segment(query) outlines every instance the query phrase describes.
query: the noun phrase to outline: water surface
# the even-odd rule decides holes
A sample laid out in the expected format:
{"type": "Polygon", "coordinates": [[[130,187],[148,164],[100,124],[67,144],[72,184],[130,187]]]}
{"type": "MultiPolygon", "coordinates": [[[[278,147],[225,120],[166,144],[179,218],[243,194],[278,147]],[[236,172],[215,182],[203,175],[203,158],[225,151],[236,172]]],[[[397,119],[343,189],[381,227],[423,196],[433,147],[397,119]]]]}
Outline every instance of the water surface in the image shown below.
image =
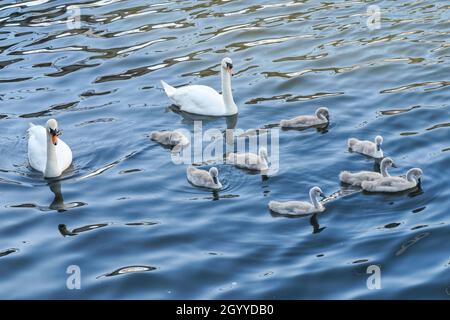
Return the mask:
{"type": "MultiPolygon", "coordinates": [[[[113,299],[268,299],[427,298],[448,299],[450,292],[450,190],[448,180],[450,163],[449,118],[450,7],[447,1],[184,1],[102,0],[76,1],[42,0],[0,2],[0,242],[0,298],[113,299]],[[224,56],[232,57],[237,74],[233,79],[233,94],[240,111],[236,126],[242,129],[259,128],[284,118],[313,113],[318,106],[328,106],[332,122],[328,130],[280,131],[280,170],[268,180],[224,165],[218,165],[226,188],[217,198],[210,192],[192,187],[185,179],[185,166],[172,164],[169,151],[147,139],[150,131],[181,128],[192,130],[193,121],[168,110],[170,103],[158,83],[161,78],[174,85],[206,84],[220,90],[219,63],[224,56]],[[271,214],[266,207],[269,200],[304,199],[310,187],[317,184],[329,195],[341,189],[336,176],[342,170],[372,170],[373,160],[347,152],[346,141],[350,136],[371,139],[378,134],[384,135],[384,152],[396,160],[398,166],[391,174],[402,174],[410,167],[421,167],[425,174],[421,191],[398,195],[368,195],[359,192],[328,202],[324,213],[311,217],[290,218],[271,214]],[[51,117],[57,118],[64,133],[62,137],[73,149],[74,166],[57,181],[46,181],[28,166],[26,131],[29,122],[43,124],[51,117]],[[81,267],[82,290],[66,289],[66,268],[72,264],[81,267]],[[371,265],[381,266],[382,290],[368,290],[366,268],[371,265]],[[381,29],[370,30],[366,23],[368,5],[378,5],[381,10],[381,29]],[[72,19],[77,5],[81,12],[80,26],[72,19]]],[[[227,128],[223,119],[203,122],[205,128],[227,128]]]]}

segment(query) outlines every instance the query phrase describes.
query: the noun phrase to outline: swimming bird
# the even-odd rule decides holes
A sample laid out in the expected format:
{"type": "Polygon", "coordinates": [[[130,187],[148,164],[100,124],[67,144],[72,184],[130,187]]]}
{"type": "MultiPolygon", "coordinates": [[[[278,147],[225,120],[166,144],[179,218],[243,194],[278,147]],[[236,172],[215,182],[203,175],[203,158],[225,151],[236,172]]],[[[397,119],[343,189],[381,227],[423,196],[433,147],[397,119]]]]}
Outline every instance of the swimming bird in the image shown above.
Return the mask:
{"type": "Polygon", "coordinates": [[[150,136],[151,140],[155,141],[163,145],[170,146],[185,146],[189,145],[190,142],[188,138],[183,134],[179,132],[175,131],[154,131],[156,132],[152,132],[150,136]]]}
{"type": "Polygon", "coordinates": [[[264,148],[260,148],[258,154],[250,153],[229,153],[227,157],[227,163],[235,165],[236,167],[251,170],[261,171],[265,171],[269,169],[268,163],[268,159],[267,150],[264,148]]]}
{"type": "Polygon", "coordinates": [[[318,198],[321,197],[325,198],[324,194],[320,188],[316,186],[310,189],[309,194],[311,202],[297,201],[277,202],[279,201],[270,201],[268,207],[274,212],[281,214],[288,214],[292,215],[309,214],[319,212],[323,212],[326,208],[319,202],[318,198]]]}
{"type": "Polygon", "coordinates": [[[384,177],[380,179],[373,181],[364,181],[361,185],[364,190],[370,192],[381,192],[392,193],[404,191],[415,188],[416,186],[420,185],[423,173],[420,168],[413,168],[407,171],[406,177],[384,177]]]}
{"type": "Polygon", "coordinates": [[[359,153],[375,158],[383,158],[383,152],[381,149],[381,145],[383,141],[382,137],[378,135],[378,136],[375,137],[375,142],[370,141],[366,140],[359,140],[355,138],[350,138],[348,141],[348,147],[351,151],[359,153]]]}
{"type": "Polygon", "coordinates": [[[210,168],[209,171],[203,170],[190,165],[187,169],[187,178],[189,182],[196,186],[217,190],[222,188],[222,185],[218,177],[218,169],[215,167],[210,168]]]}
{"type": "Polygon", "coordinates": [[[200,115],[217,116],[230,116],[238,113],[238,109],[234,101],[231,88],[231,77],[233,74],[233,64],[231,59],[227,57],[222,60],[221,65],[222,95],[211,87],[202,85],[191,85],[175,88],[163,81],[161,82],[166,94],[175,105],[179,107],[181,111],[200,115]]]}
{"type": "Polygon", "coordinates": [[[58,123],[55,119],[51,119],[46,122],[46,127],[34,125],[31,122],[28,131],[28,158],[30,166],[34,169],[43,173],[45,178],[53,178],[58,177],[72,164],[72,152],[69,146],[59,138],[61,132],[58,127],[58,123]]]}
{"type": "Polygon", "coordinates": [[[391,158],[386,157],[382,161],[380,167],[380,173],[371,171],[362,171],[353,173],[348,171],[344,171],[339,174],[340,181],[353,186],[361,186],[362,181],[373,181],[379,179],[383,177],[388,177],[390,176],[386,169],[389,167],[395,167],[395,164],[391,158]]]}
{"type": "Polygon", "coordinates": [[[324,125],[329,123],[329,109],[325,107],[321,107],[316,110],[315,115],[301,115],[289,120],[281,120],[279,125],[283,128],[306,128],[320,125],[324,125]]]}

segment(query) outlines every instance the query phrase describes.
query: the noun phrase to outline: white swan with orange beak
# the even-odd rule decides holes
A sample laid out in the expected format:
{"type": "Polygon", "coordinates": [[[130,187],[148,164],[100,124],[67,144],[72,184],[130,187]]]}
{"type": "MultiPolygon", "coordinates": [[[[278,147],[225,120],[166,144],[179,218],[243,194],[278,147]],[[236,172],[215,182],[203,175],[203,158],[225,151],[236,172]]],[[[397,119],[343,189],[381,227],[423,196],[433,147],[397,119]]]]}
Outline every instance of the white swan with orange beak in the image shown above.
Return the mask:
{"type": "Polygon", "coordinates": [[[171,86],[162,80],[161,83],[169,99],[182,111],[194,114],[212,116],[228,116],[238,114],[238,109],[234,101],[231,88],[231,78],[233,75],[233,66],[231,58],[224,58],[221,63],[222,94],[220,94],[214,89],[208,86],[200,85],[190,85],[177,88],[171,86]]]}
{"type": "Polygon", "coordinates": [[[54,118],[47,121],[46,127],[34,125],[30,123],[30,127],[28,130],[28,159],[31,167],[36,170],[42,172],[45,178],[53,178],[58,177],[72,164],[72,152],[69,146],[59,138],[61,132],[58,127],[58,123],[54,118]]]}

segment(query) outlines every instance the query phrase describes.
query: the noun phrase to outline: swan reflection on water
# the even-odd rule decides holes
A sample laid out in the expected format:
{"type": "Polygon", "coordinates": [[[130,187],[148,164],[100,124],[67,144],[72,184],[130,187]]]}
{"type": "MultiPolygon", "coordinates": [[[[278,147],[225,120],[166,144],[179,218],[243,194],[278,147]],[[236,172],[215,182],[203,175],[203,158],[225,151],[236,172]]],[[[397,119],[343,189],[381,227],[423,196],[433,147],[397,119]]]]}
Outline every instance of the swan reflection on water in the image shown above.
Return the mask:
{"type": "Polygon", "coordinates": [[[327,227],[321,227],[318,218],[318,213],[311,214],[299,215],[281,214],[273,211],[269,211],[274,218],[279,217],[289,218],[293,219],[298,218],[304,218],[310,216],[309,220],[310,224],[313,228],[312,234],[316,234],[322,232],[327,227]]]}
{"type": "Polygon", "coordinates": [[[64,212],[70,209],[81,207],[86,205],[86,203],[82,202],[74,202],[64,203],[64,199],[61,190],[61,181],[59,180],[52,180],[54,181],[49,181],[48,185],[51,191],[54,195],[54,199],[48,208],[51,210],[54,210],[60,212],[64,212]]]}
{"type": "Polygon", "coordinates": [[[87,205],[86,203],[82,202],[74,202],[64,203],[64,199],[61,190],[61,180],[57,179],[47,179],[48,183],[48,186],[50,190],[54,195],[53,201],[47,206],[44,206],[32,203],[25,203],[16,205],[12,205],[9,207],[16,208],[34,208],[40,211],[46,212],[51,211],[56,211],[61,213],[74,208],[81,207],[87,205]]]}

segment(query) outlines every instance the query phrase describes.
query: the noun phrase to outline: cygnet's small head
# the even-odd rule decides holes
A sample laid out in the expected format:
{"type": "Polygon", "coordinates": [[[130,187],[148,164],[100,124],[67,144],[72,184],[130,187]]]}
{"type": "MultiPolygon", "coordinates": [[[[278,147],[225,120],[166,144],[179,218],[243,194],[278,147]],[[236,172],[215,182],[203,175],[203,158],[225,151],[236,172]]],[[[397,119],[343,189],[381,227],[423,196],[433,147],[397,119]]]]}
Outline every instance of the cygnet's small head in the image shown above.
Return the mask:
{"type": "Polygon", "coordinates": [[[329,112],[328,108],[324,107],[321,107],[316,110],[316,116],[320,119],[329,121],[329,112]]]}
{"type": "Polygon", "coordinates": [[[423,172],[420,168],[413,168],[409,170],[408,170],[407,174],[407,178],[408,180],[413,179],[417,182],[418,185],[420,185],[422,180],[423,172]]]}
{"type": "Polygon", "coordinates": [[[385,158],[381,161],[381,167],[396,167],[396,164],[395,163],[391,158],[387,157],[385,158]]]}
{"type": "Polygon", "coordinates": [[[381,150],[381,146],[383,142],[383,140],[382,136],[379,135],[375,137],[375,142],[377,147],[377,151],[380,151],[381,150]]]}
{"type": "Polygon", "coordinates": [[[323,192],[320,187],[317,186],[310,189],[310,196],[314,197],[315,198],[319,197],[319,196],[323,198],[326,198],[325,194],[323,192]]]}
{"type": "Polygon", "coordinates": [[[232,76],[234,75],[233,66],[232,60],[228,57],[227,57],[223,59],[221,63],[222,68],[232,76]]]}
{"type": "Polygon", "coordinates": [[[153,140],[157,140],[160,135],[160,133],[155,131],[156,132],[152,132],[150,135],[150,139],[153,140]]]}
{"type": "Polygon", "coordinates": [[[216,167],[212,167],[211,169],[210,167],[209,173],[213,180],[216,185],[220,184],[219,183],[218,176],[219,172],[218,174],[218,169],[216,167]]]}
{"type": "Polygon", "coordinates": [[[58,127],[57,121],[54,119],[49,119],[47,122],[47,130],[51,137],[52,143],[56,146],[58,142],[58,136],[62,135],[61,134],[61,132],[58,127]]]}

